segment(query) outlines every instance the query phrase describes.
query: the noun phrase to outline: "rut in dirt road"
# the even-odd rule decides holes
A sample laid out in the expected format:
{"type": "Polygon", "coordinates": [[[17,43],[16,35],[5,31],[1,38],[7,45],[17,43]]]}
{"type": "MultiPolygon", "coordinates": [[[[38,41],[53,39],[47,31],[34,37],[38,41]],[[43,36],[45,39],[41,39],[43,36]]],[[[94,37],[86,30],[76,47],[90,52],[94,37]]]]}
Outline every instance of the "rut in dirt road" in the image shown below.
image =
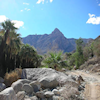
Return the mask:
{"type": "Polygon", "coordinates": [[[100,83],[96,83],[93,82],[86,84],[84,95],[87,99],[88,100],[100,100],[100,83]]]}

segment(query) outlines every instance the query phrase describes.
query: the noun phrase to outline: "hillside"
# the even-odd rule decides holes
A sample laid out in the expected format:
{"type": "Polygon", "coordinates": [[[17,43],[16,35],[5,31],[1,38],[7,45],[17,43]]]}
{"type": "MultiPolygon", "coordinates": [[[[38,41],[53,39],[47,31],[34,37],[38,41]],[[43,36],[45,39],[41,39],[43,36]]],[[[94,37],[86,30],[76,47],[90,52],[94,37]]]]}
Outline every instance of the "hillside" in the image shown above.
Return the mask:
{"type": "Polygon", "coordinates": [[[92,45],[97,47],[93,47],[93,54],[94,56],[89,58],[84,64],[80,66],[80,69],[83,70],[83,69],[94,72],[99,72],[100,70],[100,52],[99,54],[100,48],[100,37],[99,35],[96,39],[92,40],[88,43],[87,43],[86,47],[92,46],[91,45],[93,42],[94,44],[95,45],[92,45]]]}
{"type": "MultiPolygon", "coordinates": [[[[66,38],[60,30],[56,28],[52,33],[48,35],[49,34],[39,35],[30,35],[26,37],[25,36],[22,40],[25,45],[27,43],[33,46],[37,49],[38,53],[43,54],[48,52],[49,51],[54,50],[58,50],[59,51],[60,50],[64,52],[71,52],[76,49],[76,42],[75,44],[76,39],[72,38],[66,38]]],[[[88,43],[91,39],[83,39],[84,43],[88,43]]]]}

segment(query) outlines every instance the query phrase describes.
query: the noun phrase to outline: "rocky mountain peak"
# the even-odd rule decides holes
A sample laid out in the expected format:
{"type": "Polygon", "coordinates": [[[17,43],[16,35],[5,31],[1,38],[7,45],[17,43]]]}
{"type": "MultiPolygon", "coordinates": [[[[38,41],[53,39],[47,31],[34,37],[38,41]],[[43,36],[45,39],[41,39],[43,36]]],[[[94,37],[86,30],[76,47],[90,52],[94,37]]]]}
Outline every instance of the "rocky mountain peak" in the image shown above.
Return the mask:
{"type": "Polygon", "coordinates": [[[56,36],[64,36],[61,31],[57,28],[55,28],[53,32],[52,31],[51,35],[56,36]]]}
{"type": "Polygon", "coordinates": [[[55,28],[54,31],[56,31],[60,32],[61,31],[57,28],[55,28]]]}
{"type": "MultiPolygon", "coordinates": [[[[26,44],[27,43],[35,47],[37,50],[39,54],[44,54],[53,49],[54,50],[60,51],[58,50],[60,50],[64,52],[71,52],[75,50],[76,48],[76,42],[75,44],[76,39],[73,38],[69,39],[65,37],[61,31],[57,28],[55,28],[52,32],[52,33],[48,35],[49,34],[39,35],[28,36],[24,38],[23,39],[23,43],[26,44]]],[[[83,39],[84,43],[88,43],[90,39],[83,39]]]]}

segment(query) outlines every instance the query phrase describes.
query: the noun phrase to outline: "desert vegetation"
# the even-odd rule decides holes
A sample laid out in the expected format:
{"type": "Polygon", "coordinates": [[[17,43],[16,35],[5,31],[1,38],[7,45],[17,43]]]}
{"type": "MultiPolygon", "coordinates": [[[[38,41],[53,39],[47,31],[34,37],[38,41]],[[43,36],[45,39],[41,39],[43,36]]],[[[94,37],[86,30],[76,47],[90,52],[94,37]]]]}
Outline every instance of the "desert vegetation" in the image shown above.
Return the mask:
{"type": "Polygon", "coordinates": [[[58,70],[64,67],[67,67],[67,62],[65,58],[64,59],[64,55],[63,52],[59,51],[60,52],[50,52],[44,56],[44,60],[42,61],[43,65],[41,66],[46,66],[50,68],[53,68],[57,70],[58,68],[58,70]]]}
{"type": "MultiPolygon", "coordinates": [[[[23,44],[21,41],[21,39],[20,34],[17,33],[17,29],[18,30],[10,20],[4,21],[6,22],[1,23],[0,40],[0,76],[4,76],[6,72],[8,73],[17,68],[33,68],[42,67],[53,68],[57,70],[61,70],[62,68],[69,69],[76,69],[81,68],[79,67],[90,58],[94,57],[95,56],[99,57],[100,55],[100,41],[99,37],[91,42],[85,45],[82,39],[80,37],[77,41],[76,39],[76,50],[73,52],[68,52],[64,53],[61,51],[53,51],[46,53],[48,54],[43,55],[39,55],[34,47],[29,45],[30,44],[23,44]]],[[[7,74],[6,75],[7,77],[7,74]]]]}
{"type": "MultiPolygon", "coordinates": [[[[25,98],[25,95],[30,95],[30,94],[36,98],[48,98],[48,93],[50,93],[50,97],[51,97],[55,98],[56,94],[58,99],[64,100],[68,99],[75,100],[84,100],[81,94],[82,94],[85,87],[85,82],[80,73],[84,73],[88,76],[89,75],[85,72],[79,71],[75,69],[79,69],[83,70],[84,69],[91,72],[99,72],[100,70],[100,36],[96,39],[91,41],[87,44],[84,43],[82,38],[77,39],[76,42],[76,48],[77,49],[72,52],[65,52],[56,50],[52,51],[49,50],[47,54],[41,55],[38,54],[36,49],[32,46],[28,44],[23,44],[21,39],[20,34],[17,33],[17,29],[18,30],[10,20],[4,21],[6,22],[1,23],[0,36],[0,78],[3,77],[3,81],[1,91],[6,88],[13,87],[15,93],[20,93],[21,89],[22,89],[24,94],[25,93],[23,98],[25,98]],[[39,96],[38,93],[43,93],[42,97],[39,96]],[[30,80],[35,80],[32,84],[30,80]],[[29,92],[28,90],[26,87],[29,87],[29,92]],[[32,93],[36,92],[36,94],[35,95],[32,93]],[[68,71],[71,70],[74,69],[74,71],[68,71]],[[37,79],[38,80],[40,81],[38,83],[37,79]],[[19,88],[18,89],[18,90],[15,89],[19,88]],[[28,76],[29,73],[29,78],[28,76]],[[82,77],[82,82],[81,80],[82,77]],[[50,89],[45,89],[48,88],[50,89]],[[32,90],[34,89],[35,91],[32,90]],[[20,87],[21,84],[21,88],[20,87]]],[[[89,78],[88,82],[96,80],[94,79],[93,79],[89,78]]],[[[19,98],[18,94],[16,98],[19,98]]],[[[94,88],[90,91],[94,90],[95,86],[94,88]]],[[[90,87],[91,89],[91,85],[90,83],[90,87]]]]}
{"type": "Polygon", "coordinates": [[[31,46],[27,44],[23,44],[21,41],[21,39],[20,34],[17,33],[17,29],[18,30],[10,20],[8,20],[0,24],[1,25],[0,38],[0,76],[4,77],[2,76],[4,76],[6,72],[9,72],[15,69],[16,68],[34,67],[32,68],[36,67],[39,67],[40,65],[41,58],[37,53],[34,47],[31,46]]]}

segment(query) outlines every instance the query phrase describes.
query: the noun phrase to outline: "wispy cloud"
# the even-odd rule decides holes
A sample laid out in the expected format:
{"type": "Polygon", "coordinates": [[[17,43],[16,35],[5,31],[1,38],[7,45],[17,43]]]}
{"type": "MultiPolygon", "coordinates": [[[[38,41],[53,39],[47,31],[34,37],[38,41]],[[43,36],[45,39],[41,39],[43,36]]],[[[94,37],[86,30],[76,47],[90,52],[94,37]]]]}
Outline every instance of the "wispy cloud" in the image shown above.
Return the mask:
{"type": "MultiPolygon", "coordinates": [[[[23,27],[24,23],[23,21],[13,20],[11,22],[15,23],[15,27],[19,28],[22,27],[23,27]]],[[[0,23],[6,21],[8,18],[4,15],[0,15],[0,23]]]]}
{"type": "Polygon", "coordinates": [[[97,5],[100,6],[100,4],[97,5]]]}
{"type": "Polygon", "coordinates": [[[96,25],[100,24],[100,17],[96,17],[95,14],[90,14],[89,12],[88,16],[89,14],[89,18],[86,23],[89,24],[96,24],[96,25]]]}
{"type": "Polygon", "coordinates": [[[42,4],[44,4],[44,0],[39,0],[35,3],[40,4],[42,1],[42,4]]]}
{"type": "Polygon", "coordinates": [[[25,5],[29,5],[29,3],[24,3],[26,2],[22,3],[25,5]]]}
{"type": "MultiPolygon", "coordinates": [[[[45,0],[39,0],[35,3],[39,4],[42,3],[43,5],[45,0]]],[[[47,0],[46,3],[48,3],[48,1],[53,2],[53,0],[47,0]]]]}
{"type": "Polygon", "coordinates": [[[53,2],[53,0],[50,0],[50,2],[53,2]]]}
{"type": "Polygon", "coordinates": [[[23,12],[23,10],[19,10],[22,12],[23,12]]]}
{"type": "Polygon", "coordinates": [[[24,9],[27,10],[27,8],[24,9]]]}
{"type": "Polygon", "coordinates": [[[27,11],[30,11],[30,9],[27,9],[27,11]]]}
{"type": "Polygon", "coordinates": [[[32,9],[25,8],[26,11],[28,11],[32,9]]]}

